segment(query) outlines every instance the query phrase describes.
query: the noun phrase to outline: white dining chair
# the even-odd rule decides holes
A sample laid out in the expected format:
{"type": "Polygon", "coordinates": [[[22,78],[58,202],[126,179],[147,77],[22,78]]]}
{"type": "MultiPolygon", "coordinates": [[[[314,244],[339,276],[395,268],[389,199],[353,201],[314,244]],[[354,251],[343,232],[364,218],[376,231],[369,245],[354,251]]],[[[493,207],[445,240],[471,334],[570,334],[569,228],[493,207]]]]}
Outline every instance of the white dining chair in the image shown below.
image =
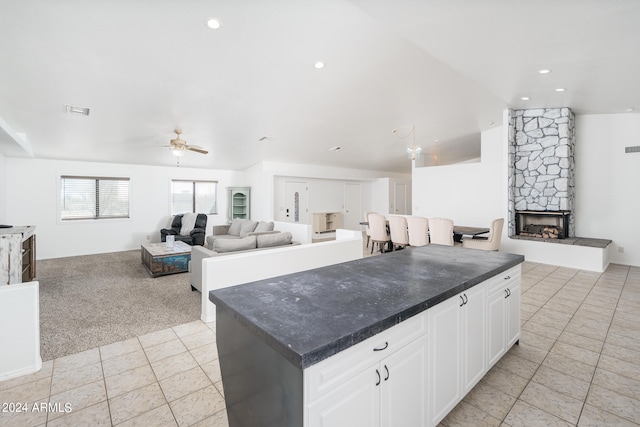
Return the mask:
{"type": "Polygon", "coordinates": [[[429,228],[430,244],[436,244],[452,246],[454,245],[453,234],[453,220],[446,218],[430,218],[428,221],[429,228]]]}
{"type": "Polygon", "coordinates": [[[366,225],[365,226],[365,233],[367,237],[366,246],[368,248],[370,240],[371,240],[371,232],[369,222],[369,216],[370,214],[374,214],[377,212],[365,212],[364,219],[364,221],[368,224],[366,225]]]}
{"type": "Polygon", "coordinates": [[[369,214],[369,225],[371,233],[372,246],[371,252],[372,254],[374,249],[376,242],[382,253],[384,253],[384,247],[392,240],[388,234],[387,229],[386,220],[385,216],[378,214],[369,214]]]}
{"type": "Polygon", "coordinates": [[[390,237],[392,242],[392,246],[394,250],[403,248],[409,244],[409,239],[407,227],[407,220],[404,216],[392,215],[389,218],[389,223],[390,237]]]}
{"type": "Polygon", "coordinates": [[[487,238],[475,237],[470,239],[464,238],[461,245],[465,248],[479,249],[491,251],[495,251],[499,250],[504,222],[504,218],[500,218],[493,221],[490,227],[489,235],[487,238]]]}
{"type": "Polygon", "coordinates": [[[408,238],[410,246],[424,246],[429,244],[428,229],[428,219],[424,217],[414,216],[410,216],[406,218],[408,231],[408,238]]]}

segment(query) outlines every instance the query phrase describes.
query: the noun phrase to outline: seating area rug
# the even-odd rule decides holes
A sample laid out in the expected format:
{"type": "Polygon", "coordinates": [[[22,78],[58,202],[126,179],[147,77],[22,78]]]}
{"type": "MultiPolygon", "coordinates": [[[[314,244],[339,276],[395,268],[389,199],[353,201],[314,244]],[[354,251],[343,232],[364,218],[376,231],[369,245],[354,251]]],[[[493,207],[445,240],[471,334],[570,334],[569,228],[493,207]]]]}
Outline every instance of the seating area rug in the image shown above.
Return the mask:
{"type": "Polygon", "coordinates": [[[43,260],[37,262],[36,278],[40,285],[40,308],[41,354],[43,361],[72,354],[199,319],[201,312],[201,293],[191,290],[188,273],[183,273],[152,278],[141,263],[139,250],[43,260]]]}

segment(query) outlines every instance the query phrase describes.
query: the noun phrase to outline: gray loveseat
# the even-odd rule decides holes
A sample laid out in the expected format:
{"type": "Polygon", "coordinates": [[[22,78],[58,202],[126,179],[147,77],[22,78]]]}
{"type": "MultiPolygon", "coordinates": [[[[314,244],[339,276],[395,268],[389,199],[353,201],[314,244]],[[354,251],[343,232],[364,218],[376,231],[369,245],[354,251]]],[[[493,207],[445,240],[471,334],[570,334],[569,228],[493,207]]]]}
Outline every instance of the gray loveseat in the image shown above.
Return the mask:
{"type": "Polygon", "coordinates": [[[238,240],[253,235],[258,235],[278,233],[277,231],[274,231],[274,223],[265,221],[254,221],[247,219],[235,218],[231,224],[227,225],[216,225],[212,227],[212,235],[206,237],[206,246],[210,249],[214,249],[214,241],[221,239],[229,239],[238,240]]]}
{"type": "Polygon", "coordinates": [[[267,234],[253,234],[242,237],[219,238],[222,236],[212,240],[212,249],[200,246],[192,246],[190,266],[190,283],[193,290],[202,291],[202,260],[209,257],[221,256],[246,252],[262,250],[285,246],[298,245],[300,244],[292,241],[292,234],[289,232],[272,231],[267,234]]]}

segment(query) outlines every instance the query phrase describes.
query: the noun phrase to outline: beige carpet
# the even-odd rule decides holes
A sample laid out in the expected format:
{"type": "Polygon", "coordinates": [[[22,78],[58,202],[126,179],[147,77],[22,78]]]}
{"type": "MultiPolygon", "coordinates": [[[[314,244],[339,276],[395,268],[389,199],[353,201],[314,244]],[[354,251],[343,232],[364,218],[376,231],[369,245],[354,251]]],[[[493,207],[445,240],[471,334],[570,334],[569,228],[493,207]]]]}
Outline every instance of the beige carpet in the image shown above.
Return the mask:
{"type": "Polygon", "coordinates": [[[199,319],[200,315],[200,293],[191,291],[188,273],[152,278],[141,264],[139,250],[37,261],[37,279],[40,285],[41,354],[43,361],[75,353],[199,319]]]}

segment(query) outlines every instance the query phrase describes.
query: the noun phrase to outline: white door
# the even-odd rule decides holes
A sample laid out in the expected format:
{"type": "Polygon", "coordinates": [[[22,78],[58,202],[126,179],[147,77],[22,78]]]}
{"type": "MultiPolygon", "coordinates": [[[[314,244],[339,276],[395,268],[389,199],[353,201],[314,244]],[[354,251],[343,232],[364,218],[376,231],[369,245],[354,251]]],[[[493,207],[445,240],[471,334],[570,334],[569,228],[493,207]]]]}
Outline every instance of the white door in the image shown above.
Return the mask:
{"type": "Polygon", "coordinates": [[[308,186],[306,182],[302,182],[286,181],[285,186],[285,221],[289,222],[307,224],[308,206],[308,186]]]}
{"type": "Polygon", "coordinates": [[[425,335],[390,356],[380,364],[380,370],[382,377],[380,392],[381,392],[381,427],[410,426],[428,426],[427,388],[428,384],[427,377],[427,355],[428,337],[425,335]]]}
{"type": "Polygon", "coordinates": [[[407,185],[403,183],[395,183],[394,190],[394,213],[400,215],[407,215],[407,185]]]}
{"type": "Polygon", "coordinates": [[[463,312],[464,316],[463,323],[464,331],[463,335],[464,349],[463,361],[464,365],[463,380],[463,394],[466,394],[484,375],[486,371],[486,310],[487,305],[486,288],[484,284],[479,284],[463,292],[465,303],[463,307],[463,312]]]}
{"type": "Polygon", "coordinates": [[[461,346],[462,320],[462,308],[463,304],[462,293],[444,301],[429,309],[428,314],[429,342],[428,350],[429,354],[429,372],[428,391],[430,403],[430,425],[437,425],[462,398],[461,387],[462,370],[461,358],[462,350],[461,346]]]}
{"type": "Polygon", "coordinates": [[[309,427],[368,427],[380,425],[379,389],[382,379],[378,374],[374,366],[370,366],[356,375],[348,379],[336,389],[315,401],[308,407],[309,427]]]}
{"type": "Polygon", "coordinates": [[[360,223],[362,215],[361,204],[361,185],[356,183],[345,183],[344,192],[344,209],[343,228],[351,230],[360,230],[359,221],[360,223]]]}

